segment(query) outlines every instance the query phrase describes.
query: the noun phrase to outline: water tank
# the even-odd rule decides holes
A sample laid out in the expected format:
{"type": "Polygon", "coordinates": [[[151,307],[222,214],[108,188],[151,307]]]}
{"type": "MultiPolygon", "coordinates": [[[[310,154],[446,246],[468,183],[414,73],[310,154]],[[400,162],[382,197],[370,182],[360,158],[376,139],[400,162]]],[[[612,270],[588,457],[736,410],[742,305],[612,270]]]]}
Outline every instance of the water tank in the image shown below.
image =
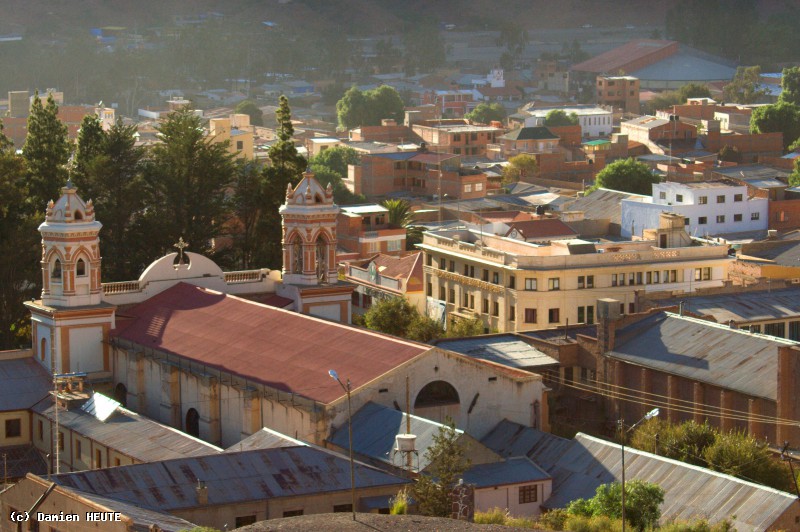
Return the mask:
{"type": "Polygon", "coordinates": [[[396,434],[396,440],[397,450],[401,452],[411,452],[415,451],[415,444],[417,436],[413,434],[396,434]]]}

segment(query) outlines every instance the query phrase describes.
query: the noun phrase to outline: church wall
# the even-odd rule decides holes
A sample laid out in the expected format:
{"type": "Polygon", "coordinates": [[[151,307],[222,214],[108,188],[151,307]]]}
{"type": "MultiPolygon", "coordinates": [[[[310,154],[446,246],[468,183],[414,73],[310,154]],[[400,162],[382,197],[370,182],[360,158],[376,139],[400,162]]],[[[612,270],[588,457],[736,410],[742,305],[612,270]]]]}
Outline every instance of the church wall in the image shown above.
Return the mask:
{"type": "Polygon", "coordinates": [[[102,326],[84,326],[82,327],[69,327],[69,336],[70,371],[75,372],[90,372],[103,371],[103,345],[101,342],[103,335],[102,326]]]}

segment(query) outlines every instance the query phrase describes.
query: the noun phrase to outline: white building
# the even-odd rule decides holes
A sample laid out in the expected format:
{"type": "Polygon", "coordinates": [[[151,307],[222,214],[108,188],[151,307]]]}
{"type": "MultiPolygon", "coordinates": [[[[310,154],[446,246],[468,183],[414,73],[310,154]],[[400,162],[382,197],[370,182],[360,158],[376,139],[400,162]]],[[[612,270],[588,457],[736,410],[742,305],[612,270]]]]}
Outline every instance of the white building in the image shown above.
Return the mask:
{"type": "Polygon", "coordinates": [[[529,116],[525,120],[524,127],[542,126],[548,113],[556,109],[564,111],[568,115],[575,113],[578,118],[582,131],[583,136],[588,138],[609,136],[613,131],[613,126],[612,111],[600,107],[578,106],[571,107],[555,107],[535,109],[531,109],[526,111],[529,116]]]}
{"type": "Polygon", "coordinates": [[[652,197],[623,199],[621,206],[621,233],[622,237],[641,236],[644,229],[656,226],[661,212],[678,213],[684,217],[687,231],[693,236],[709,236],[750,231],[766,230],[768,222],[768,198],[748,197],[747,187],[728,180],[713,181],[689,183],[669,182],[654,184],[652,197]]]}

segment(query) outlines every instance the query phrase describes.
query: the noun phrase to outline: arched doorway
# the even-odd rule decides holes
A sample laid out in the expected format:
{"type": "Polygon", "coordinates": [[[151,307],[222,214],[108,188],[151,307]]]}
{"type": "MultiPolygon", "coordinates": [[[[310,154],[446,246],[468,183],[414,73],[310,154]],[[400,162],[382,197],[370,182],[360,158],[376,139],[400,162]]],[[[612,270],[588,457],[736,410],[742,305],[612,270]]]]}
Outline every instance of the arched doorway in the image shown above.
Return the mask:
{"type": "Polygon", "coordinates": [[[122,383],[118,383],[114,390],[114,400],[120,403],[122,407],[127,407],[127,390],[126,386],[122,383]]]}
{"type": "Polygon", "coordinates": [[[459,395],[454,386],[447,382],[442,380],[438,380],[429,383],[423,387],[417,395],[414,404],[414,414],[440,422],[444,422],[448,416],[454,420],[456,420],[460,412],[460,400],[459,395]]]}
{"type": "Polygon", "coordinates": [[[199,414],[196,409],[192,408],[188,410],[186,416],[185,425],[185,429],[186,433],[195,437],[199,437],[199,424],[200,418],[199,414]]]}

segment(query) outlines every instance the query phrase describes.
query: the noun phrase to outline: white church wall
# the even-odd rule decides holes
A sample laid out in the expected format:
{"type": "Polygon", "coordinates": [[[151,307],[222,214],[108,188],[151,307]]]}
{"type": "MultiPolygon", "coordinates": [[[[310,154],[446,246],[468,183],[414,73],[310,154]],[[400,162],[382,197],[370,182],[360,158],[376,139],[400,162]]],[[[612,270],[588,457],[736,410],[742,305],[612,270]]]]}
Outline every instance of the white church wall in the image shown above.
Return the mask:
{"type": "Polygon", "coordinates": [[[102,327],[98,326],[86,326],[84,327],[73,327],[68,330],[69,340],[70,366],[70,371],[91,373],[104,370],[103,365],[102,327]]]}
{"type": "Polygon", "coordinates": [[[337,321],[341,321],[341,307],[337,302],[336,304],[320,305],[316,305],[310,308],[309,314],[317,317],[337,321]]]}

